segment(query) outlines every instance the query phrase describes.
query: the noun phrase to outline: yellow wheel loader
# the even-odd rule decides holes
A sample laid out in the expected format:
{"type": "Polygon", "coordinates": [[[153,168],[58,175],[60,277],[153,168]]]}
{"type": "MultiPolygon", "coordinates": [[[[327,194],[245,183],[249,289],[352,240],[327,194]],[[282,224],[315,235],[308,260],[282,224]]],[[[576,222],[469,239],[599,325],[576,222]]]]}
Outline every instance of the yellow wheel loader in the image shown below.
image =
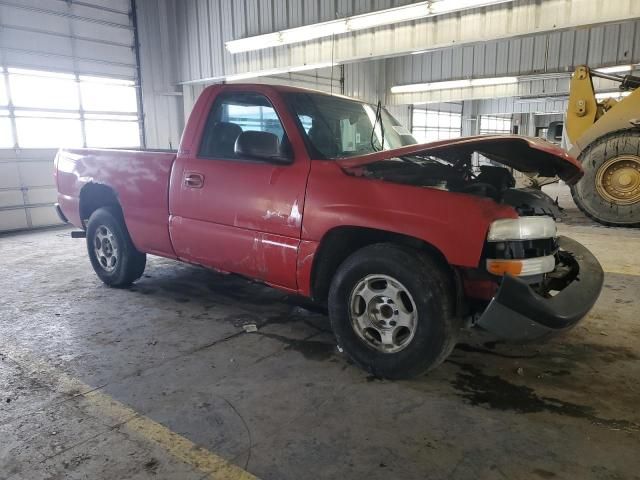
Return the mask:
{"type": "Polygon", "coordinates": [[[629,75],[621,76],[608,74],[592,70],[585,66],[581,66],[576,69],[571,81],[569,102],[565,124],[566,134],[572,146],[568,152],[580,160],[585,171],[584,177],[575,185],[571,187],[571,193],[576,204],[587,216],[605,225],[614,226],[640,227],[640,87],[640,77],[629,75]],[[621,92],[631,92],[620,100],[610,98],[599,102],[596,98],[592,77],[598,77],[619,82],[621,92]]]}

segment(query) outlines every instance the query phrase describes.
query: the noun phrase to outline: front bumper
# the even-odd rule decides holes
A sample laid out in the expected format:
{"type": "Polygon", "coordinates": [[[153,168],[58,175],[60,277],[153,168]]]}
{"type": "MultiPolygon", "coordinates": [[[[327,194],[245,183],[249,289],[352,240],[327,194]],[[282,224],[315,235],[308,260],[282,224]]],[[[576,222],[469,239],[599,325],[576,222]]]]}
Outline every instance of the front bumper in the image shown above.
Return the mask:
{"type": "Polygon", "coordinates": [[[531,287],[521,280],[509,275],[504,277],[497,293],[479,319],[475,324],[505,340],[534,340],[572,327],[589,312],[599,296],[604,280],[603,270],[595,256],[581,244],[566,237],[558,237],[559,248],[571,254],[573,260],[571,274],[577,274],[574,280],[554,296],[546,298],[533,291],[531,287]]]}

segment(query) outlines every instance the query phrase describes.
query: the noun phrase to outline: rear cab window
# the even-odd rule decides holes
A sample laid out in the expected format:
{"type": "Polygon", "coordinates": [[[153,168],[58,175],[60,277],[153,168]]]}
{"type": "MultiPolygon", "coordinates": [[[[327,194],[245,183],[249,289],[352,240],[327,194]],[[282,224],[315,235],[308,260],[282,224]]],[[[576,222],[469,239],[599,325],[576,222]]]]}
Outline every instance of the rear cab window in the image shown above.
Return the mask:
{"type": "Polygon", "coordinates": [[[221,93],[216,98],[210,112],[205,125],[198,153],[200,158],[221,159],[231,159],[242,160],[241,156],[237,154],[235,148],[238,137],[245,132],[265,132],[276,136],[283,155],[290,155],[289,143],[278,115],[268,98],[261,94],[255,93],[221,93]]]}

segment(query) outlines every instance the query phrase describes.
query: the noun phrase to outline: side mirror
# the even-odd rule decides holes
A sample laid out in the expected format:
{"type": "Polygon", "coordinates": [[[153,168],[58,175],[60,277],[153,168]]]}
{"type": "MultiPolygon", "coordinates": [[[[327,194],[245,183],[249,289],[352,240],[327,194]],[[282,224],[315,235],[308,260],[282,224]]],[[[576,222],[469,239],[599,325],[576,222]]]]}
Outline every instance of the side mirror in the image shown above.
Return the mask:
{"type": "Polygon", "coordinates": [[[245,157],[279,165],[291,164],[291,159],[282,153],[278,136],[270,132],[256,131],[245,131],[239,135],[235,143],[234,152],[240,158],[245,157]]]}

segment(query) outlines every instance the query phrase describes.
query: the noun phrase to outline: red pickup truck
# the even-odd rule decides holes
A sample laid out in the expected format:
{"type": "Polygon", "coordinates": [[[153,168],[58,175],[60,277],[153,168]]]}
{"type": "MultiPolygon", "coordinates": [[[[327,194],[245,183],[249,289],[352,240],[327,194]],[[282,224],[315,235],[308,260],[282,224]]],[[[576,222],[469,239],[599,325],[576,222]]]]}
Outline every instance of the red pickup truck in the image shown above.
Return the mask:
{"type": "Polygon", "coordinates": [[[60,216],[83,230],[92,267],[103,282],[114,287],[128,286],[142,275],[148,253],[245,276],[325,304],[339,345],[358,364],[377,375],[392,378],[407,377],[423,372],[442,362],[451,351],[462,328],[479,328],[503,339],[522,340],[537,339],[571,327],[588,313],[600,293],[604,272],[592,254],[578,242],[556,235],[557,205],[539,190],[515,188],[513,170],[559,177],[570,184],[583,176],[580,164],[563,151],[542,140],[516,136],[482,136],[419,144],[385,109],[342,96],[289,87],[245,84],[211,86],[203,92],[191,113],[178,152],[81,149],[60,150],[55,160],[60,216]]]}

